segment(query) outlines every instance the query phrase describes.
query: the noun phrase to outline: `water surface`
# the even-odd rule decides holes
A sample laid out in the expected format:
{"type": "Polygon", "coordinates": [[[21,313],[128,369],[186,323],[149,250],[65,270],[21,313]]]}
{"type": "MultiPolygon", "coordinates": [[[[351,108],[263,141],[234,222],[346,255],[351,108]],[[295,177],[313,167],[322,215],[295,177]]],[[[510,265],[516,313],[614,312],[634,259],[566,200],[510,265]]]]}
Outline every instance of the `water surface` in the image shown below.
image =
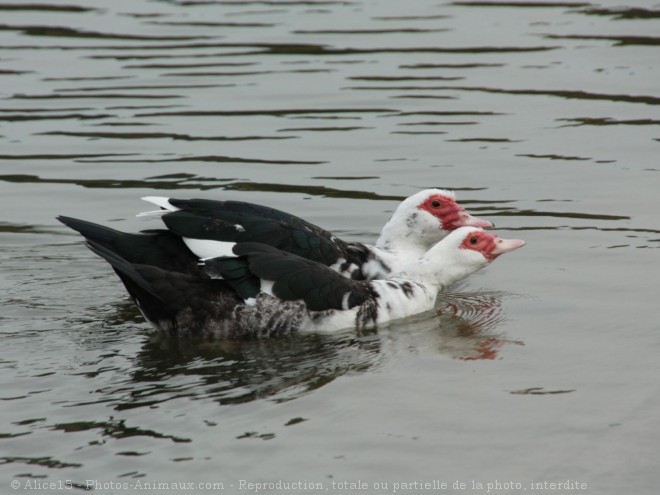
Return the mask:
{"type": "Polygon", "coordinates": [[[228,493],[246,493],[239,482],[300,482],[290,493],[309,493],[317,482],[330,492],[361,480],[372,493],[392,493],[395,483],[447,482],[423,493],[487,493],[520,493],[534,482],[578,482],[593,494],[656,494],[660,395],[657,320],[660,232],[657,214],[660,183],[659,56],[660,6],[652,1],[615,2],[247,1],[59,1],[0,3],[0,192],[4,213],[0,222],[0,377],[0,491],[52,482],[94,487],[96,493],[128,493],[137,482],[214,484],[228,493]],[[495,222],[503,237],[523,237],[529,244],[456,287],[439,300],[437,309],[359,336],[353,331],[244,343],[183,340],[156,335],[128,300],[114,273],[53,217],[58,214],[81,217],[130,232],[158,225],[135,217],[144,195],[233,199],[263,203],[297,214],[350,240],[373,242],[399,200],[426,187],[451,188],[472,212],[495,222]]]}

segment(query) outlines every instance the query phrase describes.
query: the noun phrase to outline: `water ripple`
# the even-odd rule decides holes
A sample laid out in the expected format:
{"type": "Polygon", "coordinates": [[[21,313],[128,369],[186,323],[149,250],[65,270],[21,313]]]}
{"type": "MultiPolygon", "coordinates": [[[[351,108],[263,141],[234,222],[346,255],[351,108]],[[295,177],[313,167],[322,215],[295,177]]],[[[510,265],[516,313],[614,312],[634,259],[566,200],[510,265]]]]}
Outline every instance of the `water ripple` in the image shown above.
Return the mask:
{"type": "MultiPolygon", "coordinates": [[[[56,120],[58,121],[71,119],[76,120],[91,120],[107,118],[113,116],[110,114],[92,114],[70,113],[61,114],[55,113],[41,115],[32,113],[27,115],[21,111],[21,113],[10,115],[0,115],[0,121],[14,122],[27,121],[52,120],[56,120]]],[[[58,111],[56,110],[47,110],[39,109],[33,111],[58,111]]]]}
{"type": "Polygon", "coordinates": [[[30,36],[62,37],[83,38],[90,38],[114,40],[136,40],[143,41],[147,40],[152,41],[187,41],[210,38],[219,38],[216,36],[197,36],[193,37],[185,36],[153,36],[104,33],[80,30],[66,27],[48,26],[27,26],[0,24],[0,31],[18,31],[25,35],[30,36]]]}
{"type": "MultiPolygon", "coordinates": [[[[580,445],[579,425],[594,429],[587,407],[559,425],[545,421],[576,398],[576,380],[596,403],[606,405],[613,394],[640,401],[652,374],[654,331],[654,269],[660,234],[654,214],[660,172],[657,157],[660,92],[657,85],[658,7],[650,2],[591,2],[587,0],[366,2],[335,0],[152,0],[116,1],[8,0],[0,5],[0,80],[4,83],[0,113],[0,179],[7,222],[0,222],[0,320],[6,357],[0,358],[2,419],[0,464],[7,478],[77,477],[170,479],[184,460],[192,473],[210,473],[209,462],[246,479],[259,479],[265,461],[285,477],[295,476],[295,456],[320,447],[330,460],[304,472],[311,479],[322,479],[337,466],[386,465],[388,461],[369,441],[356,444],[354,432],[385,432],[401,467],[425,465],[425,446],[451,445],[451,458],[468,473],[520,476],[520,465],[502,473],[488,463],[488,453],[508,444],[511,458],[547,442],[549,453],[562,446],[562,431],[580,445]],[[154,194],[253,201],[295,212],[352,239],[369,241],[403,197],[428,186],[454,189],[469,210],[494,222],[506,233],[519,231],[530,247],[439,297],[436,309],[362,334],[298,335],[266,342],[221,342],[178,339],[152,333],[110,269],[84,248],[80,238],[54,221],[54,213],[78,212],[84,218],[134,232],[139,196],[154,194]],[[481,412],[486,402],[502,412],[522,399],[531,404],[497,430],[481,412]],[[518,288],[535,298],[474,288],[479,283],[518,288]],[[434,411],[427,425],[421,411],[434,411]],[[267,455],[273,445],[284,455],[267,455]],[[414,434],[420,449],[409,448],[414,434]],[[570,372],[580,362],[580,377],[570,372]]],[[[643,492],[638,484],[614,491],[643,492]]],[[[348,469],[349,478],[370,474],[348,469]]],[[[561,468],[543,472],[559,479],[561,468]]],[[[601,407],[610,417],[622,412],[601,407]]]]}
{"type": "Polygon", "coordinates": [[[520,341],[511,340],[494,332],[496,328],[503,324],[506,320],[502,308],[502,300],[514,296],[503,292],[482,290],[475,292],[442,292],[439,296],[439,304],[436,310],[438,326],[443,337],[438,344],[439,350],[443,353],[457,359],[469,361],[498,359],[500,350],[507,344],[523,345],[520,341]]]}
{"type": "MultiPolygon", "coordinates": [[[[267,398],[277,401],[286,401],[316,389],[347,373],[361,373],[375,365],[380,357],[380,340],[374,335],[357,337],[347,334],[338,336],[302,335],[267,341],[252,341],[236,342],[180,339],[157,335],[149,338],[136,358],[136,365],[129,382],[99,390],[101,396],[113,397],[115,410],[124,410],[145,407],[186,396],[194,396],[198,399],[208,398],[225,405],[236,404],[267,398]],[[179,385],[166,385],[177,376],[179,385]]],[[[126,435],[122,428],[119,434],[126,435]]]]}
{"type": "Polygon", "coordinates": [[[579,10],[577,13],[581,14],[597,16],[603,16],[610,17],[614,20],[641,20],[660,19],[660,10],[653,10],[640,7],[626,7],[622,6],[613,8],[599,7],[601,8],[592,7],[579,10]]]}
{"type": "Polygon", "coordinates": [[[28,11],[47,12],[70,13],[77,13],[98,11],[99,9],[74,5],[35,4],[27,3],[14,4],[4,3],[0,5],[0,11],[28,11]]]}
{"type": "Polygon", "coordinates": [[[150,94],[102,93],[97,93],[93,94],[83,93],[78,94],[74,93],[60,94],[50,94],[16,94],[12,95],[11,99],[20,100],[57,100],[80,99],[88,99],[92,100],[105,99],[130,99],[147,100],[178,99],[185,98],[181,95],[150,94]]]}
{"type": "Polygon", "coordinates": [[[294,115],[317,115],[350,114],[391,113],[397,111],[390,108],[343,108],[337,107],[335,108],[305,108],[249,110],[211,110],[189,111],[165,112],[137,114],[136,117],[186,116],[202,116],[206,117],[229,116],[245,117],[248,116],[263,116],[286,117],[294,115]]]}
{"type": "Polygon", "coordinates": [[[354,34],[363,35],[376,35],[394,33],[406,33],[410,34],[421,33],[430,33],[445,32],[449,30],[442,28],[434,29],[412,28],[395,28],[391,29],[359,29],[355,30],[345,29],[329,29],[323,30],[319,29],[315,30],[296,30],[292,31],[293,34],[314,35],[325,35],[329,34],[346,35],[354,34]]]}
{"type": "Polygon", "coordinates": [[[36,134],[39,135],[68,136],[96,139],[119,139],[123,140],[160,139],[167,139],[185,141],[236,141],[259,140],[272,140],[295,139],[295,136],[198,136],[194,136],[186,134],[155,132],[146,133],[144,132],[83,132],[61,131],[49,131],[36,134]]]}
{"type": "Polygon", "coordinates": [[[545,39],[560,39],[583,40],[601,40],[614,42],[614,46],[624,46],[639,45],[643,46],[648,45],[654,46],[655,45],[660,45],[660,37],[644,36],[616,36],[594,35],[545,35],[545,39]]]}
{"type": "Polygon", "coordinates": [[[450,3],[450,5],[469,7],[493,7],[516,8],[566,8],[591,7],[591,3],[581,2],[566,2],[544,1],[481,1],[476,0],[472,1],[455,1],[450,3]]]}
{"type": "Polygon", "coordinates": [[[391,89],[396,90],[441,90],[508,94],[512,95],[551,96],[555,96],[567,99],[594,100],[605,100],[615,102],[640,103],[651,105],[660,105],[660,97],[641,95],[611,94],[605,94],[595,93],[578,90],[552,90],[518,89],[509,89],[488,87],[450,86],[431,86],[429,87],[351,87],[347,89],[356,90],[387,90],[391,89]]]}
{"type": "Polygon", "coordinates": [[[591,118],[586,117],[582,118],[568,118],[558,119],[558,121],[572,122],[574,124],[568,124],[564,127],[579,126],[601,126],[624,125],[644,126],[655,125],[660,125],[660,120],[654,119],[637,119],[621,120],[610,118],[591,118]]]}

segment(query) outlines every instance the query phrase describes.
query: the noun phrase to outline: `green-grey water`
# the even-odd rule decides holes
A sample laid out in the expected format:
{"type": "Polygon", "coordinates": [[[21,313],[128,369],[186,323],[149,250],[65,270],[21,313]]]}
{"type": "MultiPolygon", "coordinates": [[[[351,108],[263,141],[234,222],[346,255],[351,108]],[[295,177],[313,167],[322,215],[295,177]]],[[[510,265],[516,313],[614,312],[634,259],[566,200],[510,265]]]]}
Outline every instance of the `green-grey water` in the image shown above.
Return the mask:
{"type": "Polygon", "coordinates": [[[660,226],[657,216],[660,181],[660,5],[651,1],[614,2],[312,1],[52,1],[0,3],[0,483],[0,493],[91,487],[95,493],[137,493],[153,485],[161,493],[255,493],[259,483],[274,483],[260,493],[464,493],[554,493],[549,483],[565,483],[562,493],[655,495],[659,482],[660,409],[658,297],[660,226]],[[232,342],[183,340],[156,334],[131,304],[114,272],[53,217],[63,213],[129,231],[158,227],[158,221],[134,217],[150,207],[138,199],[147,195],[233,199],[265,204],[297,214],[350,240],[373,242],[400,199],[426,187],[450,188],[471,212],[494,222],[503,237],[525,238],[528,246],[501,259],[439,298],[437,311],[398,321],[367,334],[299,335],[268,341],[232,342]]]}

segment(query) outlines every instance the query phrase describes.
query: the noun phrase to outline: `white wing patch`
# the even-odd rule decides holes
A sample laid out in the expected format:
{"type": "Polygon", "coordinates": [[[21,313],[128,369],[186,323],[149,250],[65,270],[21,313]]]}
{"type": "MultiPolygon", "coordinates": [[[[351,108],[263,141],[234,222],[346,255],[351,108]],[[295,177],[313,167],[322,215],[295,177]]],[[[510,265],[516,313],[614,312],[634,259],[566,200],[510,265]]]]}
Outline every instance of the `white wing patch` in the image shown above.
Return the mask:
{"type": "Polygon", "coordinates": [[[349,291],[345,293],[342,298],[342,309],[344,310],[348,310],[349,308],[349,299],[351,295],[351,292],[349,291]]]}
{"type": "Polygon", "coordinates": [[[141,218],[159,218],[163,216],[168,211],[161,209],[159,210],[150,211],[142,212],[137,214],[136,217],[141,218]]]}
{"type": "Polygon", "coordinates": [[[270,281],[262,279],[260,279],[260,288],[261,292],[265,293],[271,296],[275,297],[272,291],[273,285],[274,285],[274,281],[270,281]]]}
{"type": "Polygon", "coordinates": [[[169,203],[169,198],[153,196],[141,197],[142,201],[143,200],[163,208],[159,210],[142,212],[137,215],[138,218],[160,218],[165,213],[179,210],[179,208],[175,207],[169,203]]]}
{"type": "Polygon", "coordinates": [[[202,259],[220,257],[236,257],[233,251],[233,247],[236,243],[201,239],[184,238],[182,239],[188,248],[198,257],[202,259]]]}
{"type": "Polygon", "coordinates": [[[151,203],[164,209],[168,211],[178,211],[179,209],[169,203],[169,198],[164,197],[152,196],[148,196],[146,197],[142,197],[141,199],[147,202],[151,203]]]}

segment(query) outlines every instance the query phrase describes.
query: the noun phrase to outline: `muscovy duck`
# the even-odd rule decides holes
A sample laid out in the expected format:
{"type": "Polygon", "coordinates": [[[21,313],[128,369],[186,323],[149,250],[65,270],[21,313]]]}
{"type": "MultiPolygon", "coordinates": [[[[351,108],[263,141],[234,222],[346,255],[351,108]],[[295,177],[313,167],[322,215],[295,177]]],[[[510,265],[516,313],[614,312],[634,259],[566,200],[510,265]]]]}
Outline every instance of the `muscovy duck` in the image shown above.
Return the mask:
{"type": "Polygon", "coordinates": [[[110,263],[146,319],[159,330],[174,334],[226,338],[263,338],[299,331],[331,331],[347,327],[368,328],[392,320],[432,309],[439,290],[475,272],[502,254],[524,246],[524,241],[503,239],[474,227],[460,227],[434,246],[422,257],[407,264],[395,275],[383,280],[362,281],[346,278],[325,265],[258,242],[237,243],[232,250],[233,257],[221,257],[204,260],[201,264],[193,254],[188,252],[188,258],[170,256],[184,248],[181,238],[166,230],[134,234],[127,234],[95,224],[67,217],[57,217],[61,222],[85,235],[89,248],[110,263]]]}
{"type": "Polygon", "coordinates": [[[160,216],[169,230],[181,237],[188,248],[200,258],[234,256],[232,249],[236,243],[260,242],[329,266],[343,275],[358,280],[368,280],[385,278],[407,264],[423,256],[426,251],[450,232],[462,226],[493,228],[493,223],[472,216],[457,203],[453,192],[439,189],[427,189],[411,196],[401,203],[383,229],[375,245],[343,241],[327,231],[296,216],[269,207],[238,201],[219,201],[200,199],[185,200],[161,197],[146,197],[142,199],[161,207],[161,210],[142,213],[138,216],[160,216]]]}

